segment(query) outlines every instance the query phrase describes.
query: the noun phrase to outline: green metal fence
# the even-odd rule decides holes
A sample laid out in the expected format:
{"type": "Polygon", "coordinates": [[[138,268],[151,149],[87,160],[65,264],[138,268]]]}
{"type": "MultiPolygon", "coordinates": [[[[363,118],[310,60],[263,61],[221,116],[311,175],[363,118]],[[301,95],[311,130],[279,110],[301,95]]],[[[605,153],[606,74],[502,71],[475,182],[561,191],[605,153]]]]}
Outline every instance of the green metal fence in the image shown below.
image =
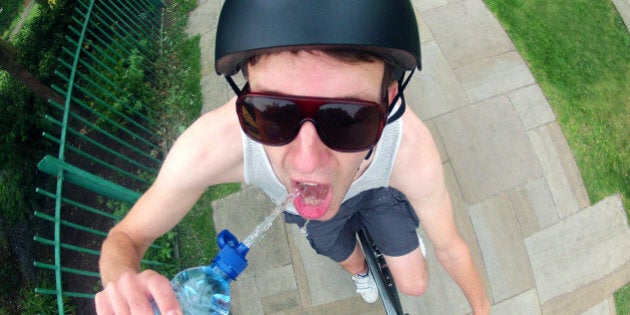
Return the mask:
{"type": "MultiPolygon", "coordinates": [[[[58,146],[58,152],[44,157],[38,165],[39,170],[50,175],[38,184],[37,191],[46,197],[45,206],[34,214],[42,220],[34,240],[44,245],[45,250],[37,253],[36,267],[54,274],[55,283],[50,287],[36,288],[37,293],[56,295],[59,314],[64,314],[64,297],[73,297],[91,305],[94,293],[100,289],[97,264],[100,246],[108,231],[149,185],[159,168],[164,151],[153,111],[150,107],[156,78],[152,63],[158,58],[163,4],[157,0],[79,0],[74,12],[63,56],[58,60],[59,68],[56,74],[64,84],[52,88],[64,98],[63,104],[49,99],[50,111],[45,117],[52,127],[42,135],[58,146]]],[[[89,313],[87,308],[78,312],[89,313]]]]}

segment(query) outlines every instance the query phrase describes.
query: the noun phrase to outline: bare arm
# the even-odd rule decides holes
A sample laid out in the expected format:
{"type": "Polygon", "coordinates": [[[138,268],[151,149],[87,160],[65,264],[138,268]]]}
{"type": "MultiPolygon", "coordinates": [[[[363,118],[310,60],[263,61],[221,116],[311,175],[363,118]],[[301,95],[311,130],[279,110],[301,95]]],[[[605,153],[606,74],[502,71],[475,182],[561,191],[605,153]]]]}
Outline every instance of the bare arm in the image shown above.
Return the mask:
{"type": "Polygon", "coordinates": [[[475,314],[485,314],[489,312],[489,304],[481,278],[473,262],[467,245],[458,233],[453,216],[453,209],[450,197],[446,187],[440,156],[432,138],[427,128],[413,112],[407,111],[403,117],[403,123],[404,133],[392,176],[392,185],[402,191],[408,197],[433,245],[437,259],[464,292],[475,314]]]}
{"type": "Polygon", "coordinates": [[[242,151],[240,131],[234,109],[234,105],[232,101],[222,107],[201,117],[181,135],[169,153],[154,183],[134,205],[127,216],[111,230],[103,245],[99,264],[104,290],[96,296],[97,311],[104,313],[113,311],[117,314],[126,314],[131,312],[135,314],[152,313],[149,302],[152,297],[165,315],[168,310],[179,309],[169,283],[168,279],[152,271],[140,272],[140,261],[147,249],[154,240],[170,230],[184,217],[208,186],[220,183],[242,181],[242,151]]]}

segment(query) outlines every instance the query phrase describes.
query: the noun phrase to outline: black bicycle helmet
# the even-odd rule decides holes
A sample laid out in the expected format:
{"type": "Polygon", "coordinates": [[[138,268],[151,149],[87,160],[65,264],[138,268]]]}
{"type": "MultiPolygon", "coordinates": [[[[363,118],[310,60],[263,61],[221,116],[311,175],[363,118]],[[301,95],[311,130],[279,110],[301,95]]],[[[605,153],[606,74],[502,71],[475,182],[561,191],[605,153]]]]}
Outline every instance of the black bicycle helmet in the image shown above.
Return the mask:
{"type": "Polygon", "coordinates": [[[420,42],[417,23],[412,5],[409,0],[225,0],[219,20],[216,39],[215,61],[216,73],[228,76],[236,74],[240,69],[240,65],[251,56],[282,50],[307,49],[359,49],[377,54],[403,70],[412,70],[421,67],[420,42]]]}

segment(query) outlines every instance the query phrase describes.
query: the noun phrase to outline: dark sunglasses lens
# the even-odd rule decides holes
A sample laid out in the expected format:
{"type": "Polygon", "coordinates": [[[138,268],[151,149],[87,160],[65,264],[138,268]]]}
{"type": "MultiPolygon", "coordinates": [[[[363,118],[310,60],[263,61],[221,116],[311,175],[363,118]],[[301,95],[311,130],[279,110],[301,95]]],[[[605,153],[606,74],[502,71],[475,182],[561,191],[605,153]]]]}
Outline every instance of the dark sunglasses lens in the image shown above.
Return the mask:
{"type": "Polygon", "coordinates": [[[254,139],[265,144],[272,145],[280,145],[288,143],[295,138],[299,130],[300,120],[299,110],[296,104],[291,101],[267,97],[257,96],[247,96],[239,103],[241,116],[240,118],[242,127],[245,133],[254,139]]]}
{"type": "Polygon", "coordinates": [[[357,104],[336,104],[332,103],[321,106],[318,111],[316,119],[318,132],[322,141],[331,148],[342,151],[359,151],[370,147],[375,144],[378,139],[381,129],[380,113],[376,107],[357,104]]]}

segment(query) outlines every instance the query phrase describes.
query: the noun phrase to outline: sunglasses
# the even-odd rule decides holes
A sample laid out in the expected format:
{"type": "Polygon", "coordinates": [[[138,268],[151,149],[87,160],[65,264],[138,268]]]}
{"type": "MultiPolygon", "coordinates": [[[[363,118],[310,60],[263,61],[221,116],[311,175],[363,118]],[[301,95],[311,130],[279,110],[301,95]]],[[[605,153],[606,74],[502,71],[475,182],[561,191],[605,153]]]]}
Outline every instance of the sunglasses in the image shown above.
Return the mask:
{"type": "Polygon", "coordinates": [[[344,152],[357,152],[372,148],[378,141],[386,122],[386,113],[379,103],[358,100],[311,97],[290,96],[267,93],[251,92],[247,84],[237,98],[236,105],[237,113],[242,129],[249,137],[258,142],[266,145],[279,146],[288,144],[296,138],[303,123],[308,121],[313,123],[322,142],[332,150],[344,152]]]}

